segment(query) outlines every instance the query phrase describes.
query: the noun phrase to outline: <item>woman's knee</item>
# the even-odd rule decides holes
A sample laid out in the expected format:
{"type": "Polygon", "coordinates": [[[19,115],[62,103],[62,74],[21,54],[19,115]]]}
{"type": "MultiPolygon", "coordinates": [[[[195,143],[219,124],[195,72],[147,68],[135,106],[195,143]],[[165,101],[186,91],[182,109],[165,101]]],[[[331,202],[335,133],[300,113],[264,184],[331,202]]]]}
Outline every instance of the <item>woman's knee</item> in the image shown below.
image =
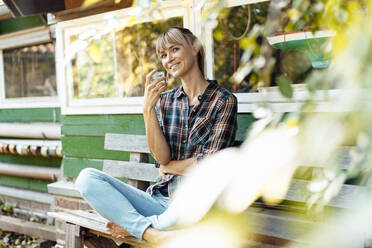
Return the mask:
{"type": "Polygon", "coordinates": [[[102,172],[96,169],[92,168],[84,168],[79,174],[75,182],[75,185],[76,187],[79,191],[82,196],[84,196],[87,194],[89,194],[89,190],[94,188],[94,182],[99,176],[102,172]]]}

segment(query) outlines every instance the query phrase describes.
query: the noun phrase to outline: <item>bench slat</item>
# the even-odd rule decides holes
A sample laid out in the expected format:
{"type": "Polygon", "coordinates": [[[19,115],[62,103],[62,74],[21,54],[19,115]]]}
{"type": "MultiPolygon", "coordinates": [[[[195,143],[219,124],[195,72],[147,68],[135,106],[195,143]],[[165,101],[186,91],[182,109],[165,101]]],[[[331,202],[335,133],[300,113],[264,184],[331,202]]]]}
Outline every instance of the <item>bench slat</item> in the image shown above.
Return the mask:
{"type": "Polygon", "coordinates": [[[89,231],[91,233],[109,238],[115,240],[123,241],[123,242],[137,246],[146,247],[146,243],[143,242],[134,237],[113,238],[107,230],[106,227],[108,220],[99,215],[95,212],[86,211],[80,210],[70,210],[72,211],[58,212],[48,212],[48,215],[57,219],[80,226],[87,228],[89,231]]]}
{"type": "Polygon", "coordinates": [[[121,178],[125,178],[144,181],[155,182],[159,175],[157,167],[156,169],[154,164],[148,163],[144,163],[123,161],[109,160],[104,160],[103,169],[104,172],[112,176],[121,178]]]}
{"type": "Polygon", "coordinates": [[[79,215],[79,212],[73,211],[65,211],[63,212],[48,212],[48,215],[61,220],[77,225],[90,229],[93,229],[98,231],[109,235],[108,231],[106,229],[106,225],[108,221],[106,218],[103,222],[101,218],[91,219],[87,219],[86,217],[82,216],[79,215]]]}
{"type": "MultiPolygon", "coordinates": [[[[366,188],[361,186],[350,185],[344,184],[341,189],[339,193],[331,202],[326,205],[332,207],[346,208],[350,208],[355,207],[354,203],[359,199],[367,197],[368,192],[366,188]]],[[[306,202],[309,198],[311,196],[311,192],[307,188],[309,181],[297,179],[293,179],[287,194],[284,199],[285,200],[300,202],[306,202]]]]}
{"type": "Polygon", "coordinates": [[[26,221],[19,218],[12,217],[8,216],[0,216],[0,228],[3,229],[10,231],[24,234],[32,236],[36,236],[41,238],[43,239],[56,241],[56,236],[55,227],[53,226],[26,221]]]}
{"type": "Polygon", "coordinates": [[[114,150],[131,152],[146,153],[150,153],[150,150],[147,144],[146,137],[147,136],[141,135],[132,135],[124,134],[106,133],[105,138],[104,150],[114,150]]]}

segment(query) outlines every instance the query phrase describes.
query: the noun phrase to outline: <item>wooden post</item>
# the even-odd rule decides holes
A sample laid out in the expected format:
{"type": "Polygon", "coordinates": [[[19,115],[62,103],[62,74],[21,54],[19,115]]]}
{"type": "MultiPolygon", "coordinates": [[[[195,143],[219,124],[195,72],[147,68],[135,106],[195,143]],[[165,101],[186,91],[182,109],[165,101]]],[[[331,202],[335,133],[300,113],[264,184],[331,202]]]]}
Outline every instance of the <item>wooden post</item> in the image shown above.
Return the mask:
{"type": "MultiPolygon", "coordinates": [[[[148,154],[144,153],[130,152],[130,161],[137,162],[142,162],[147,163],[148,161],[148,154]]],[[[128,184],[129,184],[135,187],[144,191],[149,187],[149,182],[148,182],[137,180],[128,179],[128,184]]]]}
{"type": "Polygon", "coordinates": [[[74,224],[66,223],[66,229],[65,240],[66,248],[83,248],[84,246],[83,241],[80,235],[80,227],[74,224]]]}

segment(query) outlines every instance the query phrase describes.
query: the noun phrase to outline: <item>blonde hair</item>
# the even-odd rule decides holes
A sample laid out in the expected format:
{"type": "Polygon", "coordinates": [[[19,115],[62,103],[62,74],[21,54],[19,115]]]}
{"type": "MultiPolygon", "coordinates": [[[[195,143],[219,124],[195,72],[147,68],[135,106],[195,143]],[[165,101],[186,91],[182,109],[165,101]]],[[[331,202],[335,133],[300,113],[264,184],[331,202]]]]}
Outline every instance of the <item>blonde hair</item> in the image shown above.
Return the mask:
{"type": "Polygon", "coordinates": [[[170,45],[174,45],[174,44],[186,46],[186,45],[191,47],[195,45],[200,49],[197,55],[197,59],[198,65],[203,77],[205,77],[204,70],[204,63],[205,55],[203,46],[199,40],[189,29],[177,27],[172,27],[166,31],[161,34],[158,38],[156,44],[156,52],[159,58],[161,52],[167,49],[170,45]]]}

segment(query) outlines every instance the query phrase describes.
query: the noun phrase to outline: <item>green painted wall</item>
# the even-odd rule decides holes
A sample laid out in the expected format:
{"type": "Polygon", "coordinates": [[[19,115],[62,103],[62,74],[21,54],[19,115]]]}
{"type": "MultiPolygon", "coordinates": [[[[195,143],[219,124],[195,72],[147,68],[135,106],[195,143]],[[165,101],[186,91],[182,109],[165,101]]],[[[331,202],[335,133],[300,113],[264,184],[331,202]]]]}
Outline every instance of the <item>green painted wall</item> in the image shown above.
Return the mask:
{"type": "Polygon", "coordinates": [[[30,16],[24,17],[12,18],[0,21],[0,35],[12,32],[23,30],[40,26],[45,25],[45,24],[39,15],[35,15],[37,16],[30,16]]]}
{"type": "Polygon", "coordinates": [[[47,181],[36,179],[32,179],[19,177],[11,176],[0,175],[0,184],[3,185],[18,188],[26,189],[44,192],[47,192],[47,185],[52,182],[51,181],[47,181]]]}
{"type": "MultiPolygon", "coordinates": [[[[107,132],[114,133],[136,134],[145,135],[145,129],[143,116],[138,114],[130,115],[91,115],[69,116],[62,116],[61,120],[62,126],[62,144],[64,157],[63,162],[64,173],[65,177],[69,177],[76,178],[80,171],[87,167],[102,169],[103,163],[103,159],[118,160],[129,160],[129,153],[125,152],[104,150],[104,137],[107,132]]],[[[247,131],[252,123],[256,119],[250,114],[238,114],[238,128],[236,140],[244,141],[247,131]]],[[[153,161],[152,157],[149,161],[153,161]]]]}
{"type": "Polygon", "coordinates": [[[0,122],[60,122],[61,119],[60,108],[20,108],[16,109],[0,109],[0,122]]]}
{"type": "MultiPolygon", "coordinates": [[[[25,122],[60,122],[61,120],[60,108],[19,108],[17,109],[0,109],[0,123],[25,122]]],[[[23,156],[7,154],[0,154],[0,163],[16,164],[42,166],[55,168],[59,168],[62,162],[62,158],[53,157],[51,158],[28,156],[23,156]]],[[[18,177],[12,176],[0,175],[0,185],[10,186],[13,187],[33,190],[47,192],[47,184],[51,183],[51,181],[18,177]]],[[[3,137],[6,139],[13,139],[10,137],[3,137]]]]}
{"type": "Polygon", "coordinates": [[[55,157],[49,158],[41,157],[27,156],[23,156],[8,154],[0,154],[0,162],[27,165],[43,166],[48,167],[59,168],[61,164],[62,158],[55,157]]]}

